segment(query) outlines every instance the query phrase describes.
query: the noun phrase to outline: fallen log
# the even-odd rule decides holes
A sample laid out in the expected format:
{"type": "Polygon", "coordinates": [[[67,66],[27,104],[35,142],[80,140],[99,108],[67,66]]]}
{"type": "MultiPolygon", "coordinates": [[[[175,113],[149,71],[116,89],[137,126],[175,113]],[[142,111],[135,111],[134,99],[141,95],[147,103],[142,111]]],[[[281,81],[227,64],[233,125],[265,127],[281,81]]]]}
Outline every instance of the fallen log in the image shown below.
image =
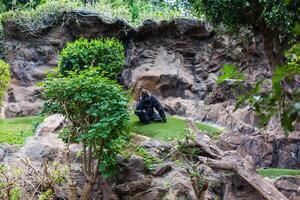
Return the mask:
{"type": "Polygon", "coordinates": [[[187,120],[187,124],[188,128],[192,131],[195,136],[194,144],[191,145],[200,149],[206,154],[208,154],[208,157],[198,156],[199,161],[204,164],[212,168],[231,171],[236,173],[252,186],[264,199],[269,200],[289,200],[282,193],[278,191],[276,187],[271,183],[266,180],[257,173],[253,164],[251,156],[242,157],[238,152],[234,151],[225,151],[221,150],[209,136],[204,134],[199,131],[191,120],[187,120]]]}

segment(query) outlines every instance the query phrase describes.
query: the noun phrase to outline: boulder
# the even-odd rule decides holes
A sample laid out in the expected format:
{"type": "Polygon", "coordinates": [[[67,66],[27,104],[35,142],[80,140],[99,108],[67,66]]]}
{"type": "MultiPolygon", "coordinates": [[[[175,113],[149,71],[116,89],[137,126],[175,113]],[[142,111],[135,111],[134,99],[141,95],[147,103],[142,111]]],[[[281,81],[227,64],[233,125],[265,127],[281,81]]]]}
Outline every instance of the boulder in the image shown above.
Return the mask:
{"type": "Polygon", "coordinates": [[[0,161],[2,161],[4,159],[5,155],[5,149],[1,148],[0,149],[0,161]]]}
{"type": "Polygon", "coordinates": [[[250,134],[248,132],[235,130],[229,133],[224,134],[220,138],[218,142],[221,148],[228,149],[237,149],[240,154],[244,156],[248,155],[252,156],[255,162],[256,167],[288,168],[293,169],[300,169],[300,159],[299,155],[300,149],[300,133],[295,132],[288,136],[281,136],[281,131],[277,134],[273,132],[269,133],[268,131],[264,132],[256,131],[250,134]]]}
{"type": "Polygon", "coordinates": [[[166,189],[162,188],[151,188],[143,192],[141,192],[134,196],[135,199],[150,200],[159,200],[163,199],[164,196],[167,191],[166,189]]]}
{"type": "Polygon", "coordinates": [[[0,145],[0,160],[1,162],[5,162],[9,160],[13,157],[13,155],[19,151],[19,147],[17,145],[1,144],[0,145]]]}
{"type": "Polygon", "coordinates": [[[53,134],[48,134],[50,135],[42,136],[38,136],[27,139],[26,143],[22,147],[20,151],[29,158],[33,160],[40,161],[46,160],[51,161],[57,160],[64,159],[64,153],[66,146],[64,142],[55,135],[53,134]]]}
{"type": "Polygon", "coordinates": [[[152,173],[152,175],[157,176],[161,176],[168,172],[172,170],[172,166],[169,164],[167,164],[163,163],[165,164],[160,164],[156,165],[154,170],[150,173],[152,173]]]}
{"type": "Polygon", "coordinates": [[[130,181],[134,181],[139,180],[145,178],[146,174],[145,175],[146,170],[146,166],[142,157],[134,155],[127,159],[120,157],[118,161],[118,166],[119,170],[118,177],[119,183],[122,183],[130,181]]]}
{"type": "Polygon", "coordinates": [[[128,195],[132,195],[137,193],[141,191],[145,191],[150,187],[152,179],[148,177],[146,177],[144,178],[126,182],[122,184],[116,186],[116,192],[121,195],[124,194],[128,195]]]}
{"type": "Polygon", "coordinates": [[[166,174],[162,177],[158,177],[154,179],[153,180],[153,185],[160,188],[166,188],[167,190],[166,194],[165,195],[165,199],[171,200],[182,199],[188,199],[195,200],[197,199],[193,190],[189,175],[181,168],[179,167],[173,167],[173,170],[166,174]]]}
{"type": "Polygon", "coordinates": [[[253,125],[247,124],[243,121],[241,120],[240,119],[237,123],[236,127],[237,129],[240,133],[244,133],[249,134],[254,133],[255,129],[255,127],[251,126],[253,125]]]}
{"type": "Polygon", "coordinates": [[[35,135],[38,136],[43,136],[49,134],[54,134],[59,132],[64,126],[66,121],[64,117],[65,116],[63,116],[59,114],[55,114],[55,115],[50,116],[45,119],[37,128],[35,135]]]}
{"type": "Polygon", "coordinates": [[[221,183],[222,181],[222,185],[221,187],[224,193],[223,195],[223,199],[233,200],[237,200],[241,199],[246,200],[262,200],[265,198],[262,198],[260,194],[251,186],[246,182],[239,176],[235,174],[222,174],[220,178],[221,183]]]}
{"type": "Polygon", "coordinates": [[[152,156],[157,157],[159,157],[161,153],[170,152],[168,151],[172,148],[171,144],[157,140],[153,139],[152,139],[145,141],[140,144],[140,148],[141,147],[149,152],[152,156]]]}
{"type": "Polygon", "coordinates": [[[300,187],[300,179],[299,177],[289,176],[284,176],[275,180],[274,183],[275,187],[286,196],[287,196],[289,200],[296,200],[300,199],[300,191],[299,193],[300,187]]]}

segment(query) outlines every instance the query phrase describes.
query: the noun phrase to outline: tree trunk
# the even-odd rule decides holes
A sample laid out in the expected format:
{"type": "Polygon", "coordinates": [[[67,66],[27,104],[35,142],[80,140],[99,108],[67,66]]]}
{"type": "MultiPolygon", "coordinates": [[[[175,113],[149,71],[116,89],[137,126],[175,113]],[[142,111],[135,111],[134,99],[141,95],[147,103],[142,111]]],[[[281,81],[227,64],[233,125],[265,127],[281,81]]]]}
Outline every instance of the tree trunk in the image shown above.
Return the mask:
{"type": "Polygon", "coordinates": [[[68,182],[68,199],[71,200],[78,200],[77,193],[77,185],[75,181],[70,178],[69,178],[70,180],[68,182]]]}
{"type": "Polygon", "coordinates": [[[232,171],[236,173],[251,185],[264,199],[269,200],[288,200],[283,194],[279,192],[275,186],[256,173],[254,166],[252,162],[252,157],[249,156],[243,157],[236,151],[223,151],[219,148],[217,146],[212,139],[208,136],[199,132],[195,126],[192,121],[188,120],[187,123],[188,127],[192,130],[195,135],[195,140],[193,146],[201,149],[207,157],[198,156],[199,161],[204,164],[213,168],[232,171]]]}
{"type": "Polygon", "coordinates": [[[87,177],[85,183],[84,188],[83,188],[80,200],[89,200],[89,197],[92,190],[93,182],[91,178],[89,177],[87,177]]]}

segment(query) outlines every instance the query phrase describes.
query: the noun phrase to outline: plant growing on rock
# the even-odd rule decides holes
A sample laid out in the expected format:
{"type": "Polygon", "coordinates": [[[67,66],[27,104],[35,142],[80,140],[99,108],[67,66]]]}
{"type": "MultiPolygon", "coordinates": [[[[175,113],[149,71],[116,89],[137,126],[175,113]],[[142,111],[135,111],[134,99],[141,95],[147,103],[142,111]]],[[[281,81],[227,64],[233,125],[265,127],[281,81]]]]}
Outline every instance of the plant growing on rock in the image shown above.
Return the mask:
{"type": "Polygon", "coordinates": [[[8,64],[2,60],[0,60],[0,107],[4,98],[5,92],[7,90],[10,79],[10,72],[9,68],[10,68],[8,64]]]}
{"type": "Polygon", "coordinates": [[[83,170],[86,177],[86,181],[81,198],[83,200],[88,199],[92,186],[100,172],[103,177],[107,177],[113,175],[115,171],[115,167],[117,156],[122,145],[129,138],[128,125],[129,117],[128,106],[129,98],[126,92],[116,82],[109,79],[94,75],[98,69],[92,68],[88,70],[79,72],[68,72],[70,76],[64,77],[53,77],[49,76],[48,80],[44,84],[44,97],[46,101],[45,105],[48,110],[56,113],[60,113],[70,120],[71,124],[69,128],[71,133],[76,136],[76,140],[83,144],[83,170]]]}
{"type": "Polygon", "coordinates": [[[16,200],[20,199],[21,195],[21,193],[19,183],[18,183],[21,177],[22,173],[23,172],[18,169],[14,170],[14,172],[13,173],[9,173],[7,166],[3,164],[1,164],[0,167],[0,198],[6,200],[16,200]]]}
{"type": "Polygon", "coordinates": [[[197,155],[201,155],[201,151],[196,147],[193,147],[193,143],[195,142],[195,135],[191,129],[189,128],[188,127],[185,131],[185,138],[183,142],[178,141],[179,143],[177,149],[186,157],[186,161],[187,163],[183,165],[187,173],[189,174],[194,191],[197,197],[197,199],[205,199],[205,193],[208,188],[209,184],[209,183],[201,173],[199,167],[199,163],[194,161],[196,156],[197,158],[197,155]]]}
{"type": "Polygon", "coordinates": [[[135,153],[139,156],[141,156],[142,157],[144,161],[148,171],[152,171],[154,168],[156,163],[157,164],[163,162],[158,158],[151,155],[148,151],[141,147],[139,147],[136,151],[135,153]]]}
{"type": "Polygon", "coordinates": [[[91,66],[98,69],[96,72],[110,78],[114,79],[118,74],[124,65],[125,57],[124,52],[124,48],[123,44],[119,41],[115,39],[105,39],[107,38],[99,39],[89,40],[82,38],[74,42],[68,43],[66,47],[62,51],[60,55],[59,64],[59,70],[61,74],[66,75],[71,71],[80,71],[86,69],[91,66]]]}
{"type": "Polygon", "coordinates": [[[289,36],[292,35],[288,32],[299,19],[299,1],[295,0],[277,0],[275,1],[265,0],[190,0],[189,1],[198,15],[205,15],[206,18],[216,25],[223,25],[232,30],[237,30],[243,27],[251,28],[254,32],[262,34],[264,38],[264,44],[269,61],[273,67],[278,64],[282,64],[283,59],[282,58],[283,53],[287,46],[289,36]]]}
{"type": "MultiPolygon", "coordinates": [[[[261,0],[251,1],[247,0],[243,1],[239,0],[221,0],[217,1],[211,0],[189,0],[197,14],[205,14],[210,21],[217,25],[223,25],[232,30],[236,30],[245,27],[251,28],[254,33],[260,33],[264,38],[264,46],[269,59],[272,75],[272,88],[268,91],[263,91],[262,86],[263,80],[258,80],[253,88],[250,92],[245,91],[245,95],[240,96],[238,100],[237,107],[245,103],[250,104],[260,119],[260,125],[266,125],[273,115],[280,118],[283,128],[288,131],[293,131],[297,123],[300,124],[300,93],[297,79],[299,79],[300,73],[300,57],[300,45],[299,41],[300,31],[300,23],[299,25],[300,16],[299,1],[295,0],[281,0],[275,1],[261,0]],[[294,45],[289,51],[290,45],[294,45]],[[286,59],[284,57],[284,51],[286,59]]],[[[244,80],[244,76],[232,65],[225,65],[223,71],[223,75],[219,77],[218,83],[222,83],[227,79],[234,79],[240,88],[244,86],[239,82],[244,80]]]]}
{"type": "Polygon", "coordinates": [[[0,2],[3,6],[3,10],[12,10],[18,8],[34,8],[38,5],[45,2],[45,0],[0,0],[0,2]]]}

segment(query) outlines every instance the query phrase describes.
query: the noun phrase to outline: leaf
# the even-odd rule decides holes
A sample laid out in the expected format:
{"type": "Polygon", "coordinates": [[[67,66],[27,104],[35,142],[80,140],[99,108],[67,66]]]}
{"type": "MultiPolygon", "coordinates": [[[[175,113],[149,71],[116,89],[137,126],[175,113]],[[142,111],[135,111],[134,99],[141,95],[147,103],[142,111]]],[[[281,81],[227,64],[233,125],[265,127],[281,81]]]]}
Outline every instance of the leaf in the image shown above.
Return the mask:
{"type": "Polygon", "coordinates": [[[225,80],[230,79],[240,80],[244,80],[244,78],[245,78],[243,74],[238,72],[236,66],[232,64],[225,64],[221,70],[221,77],[220,75],[217,81],[216,80],[217,84],[220,84],[224,82],[225,80]]]}

